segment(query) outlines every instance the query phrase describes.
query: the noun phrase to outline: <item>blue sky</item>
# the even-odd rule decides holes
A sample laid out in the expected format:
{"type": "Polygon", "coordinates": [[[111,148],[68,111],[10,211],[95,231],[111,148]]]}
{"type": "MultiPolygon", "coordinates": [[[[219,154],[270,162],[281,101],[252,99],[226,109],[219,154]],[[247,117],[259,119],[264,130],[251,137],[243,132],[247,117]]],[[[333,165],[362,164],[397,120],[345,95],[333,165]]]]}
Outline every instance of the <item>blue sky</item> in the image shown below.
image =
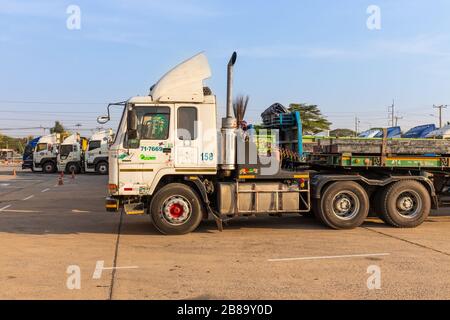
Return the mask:
{"type": "MultiPolygon", "coordinates": [[[[289,103],[301,102],[318,104],[334,126],[353,128],[355,115],[361,119],[361,129],[388,124],[387,107],[395,98],[401,126],[406,129],[419,124],[437,122],[432,104],[450,104],[450,2],[446,0],[424,1],[420,0],[372,1],[359,0],[223,1],[164,0],[77,1],[0,0],[0,128],[25,128],[50,125],[59,118],[68,128],[80,123],[85,131],[96,127],[95,116],[104,113],[105,103],[124,100],[134,95],[145,95],[152,84],[171,67],[200,51],[206,51],[214,74],[208,84],[218,96],[220,109],[224,110],[226,85],[226,62],[234,49],[239,55],[236,71],[235,92],[251,95],[248,117],[251,121],[259,121],[259,114],[273,102],[289,103]],[[73,4],[81,8],[81,30],[66,29],[67,7],[73,4]],[[381,8],[381,30],[369,30],[365,24],[369,16],[366,11],[370,4],[381,8]]],[[[42,133],[42,129],[2,131],[17,136],[42,133]]],[[[444,113],[446,121],[450,119],[449,110],[444,113]]]]}

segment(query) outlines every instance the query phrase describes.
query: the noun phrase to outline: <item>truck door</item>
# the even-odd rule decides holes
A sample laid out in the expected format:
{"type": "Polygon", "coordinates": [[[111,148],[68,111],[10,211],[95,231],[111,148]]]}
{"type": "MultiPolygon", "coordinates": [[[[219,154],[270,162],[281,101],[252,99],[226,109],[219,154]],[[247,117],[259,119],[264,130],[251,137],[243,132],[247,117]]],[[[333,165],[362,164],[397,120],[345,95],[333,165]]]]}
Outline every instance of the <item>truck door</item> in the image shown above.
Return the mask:
{"type": "Polygon", "coordinates": [[[198,167],[199,163],[198,159],[199,155],[198,134],[199,114],[197,106],[177,105],[176,108],[176,126],[175,149],[175,164],[176,168],[193,168],[198,167]]]}
{"type": "Polygon", "coordinates": [[[171,106],[140,106],[135,106],[138,119],[138,138],[134,141],[127,141],[127,153],[119,156],[119,180],[123,188],[120,194],[136,194],[145,195],[149,193],[156,176],[161,175],[163,170],[171,170],[173,167],[173,126],[171,106]]]}

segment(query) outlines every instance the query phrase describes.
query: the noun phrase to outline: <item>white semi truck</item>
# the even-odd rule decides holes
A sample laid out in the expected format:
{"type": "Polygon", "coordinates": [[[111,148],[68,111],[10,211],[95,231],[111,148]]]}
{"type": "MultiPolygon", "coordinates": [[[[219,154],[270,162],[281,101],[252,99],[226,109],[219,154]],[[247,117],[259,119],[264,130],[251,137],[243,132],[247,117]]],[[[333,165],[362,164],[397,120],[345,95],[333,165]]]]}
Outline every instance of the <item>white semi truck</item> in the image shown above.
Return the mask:
{"type": "Polygon", "coordinates": [[[33,155],[33,164],[32,171],[36,172],[53,173],[57,171],[57,158],[59,145],[61,141],[61,134],[54,133],[49,135],[43,136],[40,138],[34,150],[33,155]]]}
{"type": "Polygon", "coordinates": [[[108,116],[99,117],[98,122],[104,124],[110,119],[109,110],[112,105],[124,106],[123,114],[109,154],[109,194],[105,204],[107,211],[117,212],[122,209],[127,214],[148,214],[156,228],[164,234],[184,234],[196,230],[202,219],[213,216],[220,230],[224,220],[239,216],[299,214],[314,213],[319,221],[333,229],[349,229],[361,226],[371,210],[389,225],[408,228],[419,226],[428,217],[431,209],[450,205],[450,146],[447,140],[417,141],[405,141],[388,140],[386,129],[383,138],[376,141],[372,139],[323,141],[312,154],[303,150],[302,122],[299,111],[290,112],[279,107],[267,109],[262,115],[263,124],[247,132],[248,127],[238,123],[233,113],[232,94],[233,67],[237,58],[235,52],[228,65],[227,108],[220,130],[217,124],[217,105],[215,95],[202,83],[212,75],[205,55],[200,54],[179,65],[166,74],[151,88],[148,96],[133,97],[126,102],[108,105],[108,116]],[[273,145],[273,135],[279,135],[279,145],[273,145]]]}
{"type": "Polygon", "coordinates": [[[113,133],[112,129],[99,131],[93,134],[89,140],[87,150],[85,151],[84,162],[85,166],[84,171],[90,173],[96,173],[104,175],[108,174],[108,167],[109,169],[108,160],[108,156],[109,146],[112,142],[113,137],[113,133]]]}

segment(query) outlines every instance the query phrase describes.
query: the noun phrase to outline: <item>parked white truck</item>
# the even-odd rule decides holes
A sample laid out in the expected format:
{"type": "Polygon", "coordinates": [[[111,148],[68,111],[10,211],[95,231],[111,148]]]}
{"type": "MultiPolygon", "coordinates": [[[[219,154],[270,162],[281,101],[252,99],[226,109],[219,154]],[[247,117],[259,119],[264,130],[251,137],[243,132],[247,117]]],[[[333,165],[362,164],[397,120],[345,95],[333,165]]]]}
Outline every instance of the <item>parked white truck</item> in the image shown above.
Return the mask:
{"type": "Polygon", "coordinates": [[[112,142],[113,137],[113,133],[112,129],[99,131],[93,134],[89,140],[87,149],[85,152],[84,162],[85,166],[84,170],[88,173],[96,173],[104,175],[108,174],[108,156],[109,146],[112,142]]]}
{"type": "Polygon", "coordinates": [[[404,146],[402,141],[388,139],[388,130],[383,129],[383,139],[357,139],[349,146],[345,139],[317,145],[317,150],[310,153],[303,151],[302,121],[300,112],[272,106],[261,114],[263,123],[255,128],[249,127],[243,121],[239,122],[233,112],[232,93],[233,67],[237,58],[235,52],[228,65],[227,108],[221,126],[217,126],[217,107],[215,95],[203,83],[211,74],[206,57],[200,54],[177,66],[160,79],[150,90],[150,95],[134,97],[125,102],[108,105],[108,116],[98,117],[99,124],[109,121],[109,110],[112,105],[123,105],[123,115],[109,153],[109,195],[106,199],[106,210],[116,212],[122,209],[127,214],[148,214],[156,228],[164,234],[184,234],[195,230],[205,217],[212,216],[221,230],[223,221],[238,216],[299,214],[314,213],[319,221],[333,229],[352,229],[360,226],[371,211],[379,216],[385,223],[395,227],[408,228],[416,227],[423,223],[433,209],[450,205],[450,147],[448,140],[408,141],[404,146]],[[273,135],[279,135],[278,143],[274,144],[273,135]]]}
{"type": "Polygon", "coordinates": [[[86,139],[81,137],[79,133],[75,133],[67,137],[60,145],[58,154],[57,159],[57,164],[58,172],[74,173],[77,174],[81,172],[83,168],[84,150],[86,143],[83,143],[86,139]]]}
{"type": "Polygon", "coordinates": [[[56,133],[52,133],[54,134],[47,135],[40,138],[34,150],[33,157],[33,166],[32,171],[36,172],[53,173],[57,171],[57,160],[58,150],[61,139],[61,135],[56,133]]]}

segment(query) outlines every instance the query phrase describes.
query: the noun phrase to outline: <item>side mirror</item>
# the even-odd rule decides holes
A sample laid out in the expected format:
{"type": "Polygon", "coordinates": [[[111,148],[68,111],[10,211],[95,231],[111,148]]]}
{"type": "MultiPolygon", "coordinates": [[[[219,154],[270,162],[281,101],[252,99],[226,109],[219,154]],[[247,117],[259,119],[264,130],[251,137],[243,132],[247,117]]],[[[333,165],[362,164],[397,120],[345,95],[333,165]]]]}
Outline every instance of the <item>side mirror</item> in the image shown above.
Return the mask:
{"type": "Polygon", "coordinates": [[[128,110],[127,119],[127,131],[128,139],[136,139],[137,137],[137,116],[136,112],[133,108],[129,108],[128,110]]]}
{"type": "Polygon", "coordinates": [[[103,125],[104,124],[105,124],[110,121],[110,120],[109,116],[99,116],[97,119],[97,121],[98,123],[103,125]]]}

